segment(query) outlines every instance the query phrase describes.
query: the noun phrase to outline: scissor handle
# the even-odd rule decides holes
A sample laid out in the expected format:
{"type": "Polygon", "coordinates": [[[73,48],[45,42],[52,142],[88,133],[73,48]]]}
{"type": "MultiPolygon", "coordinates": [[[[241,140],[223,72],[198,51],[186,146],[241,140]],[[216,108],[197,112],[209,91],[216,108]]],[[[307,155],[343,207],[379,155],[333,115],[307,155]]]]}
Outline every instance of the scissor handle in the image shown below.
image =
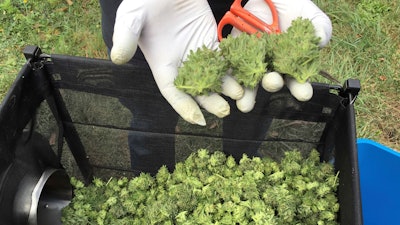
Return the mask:
{"type": "Polygon", "coordinates": [[[238,17],[231,12],[229,10],[223,17],[218,25],[217,29],[218,33],[218,39],[221,41],[223,37],[222,35],[222,31],[225,26],[229,24],[238,29],[242,31],[246,32],[250,34],[253,34],[260,31],[238,17]]]}
{"type": "Polygon", "coordinates": [[[278,13],[272,1],[270,0],[265,0],[271,12],[272,16],[272,23],[268,24],[264,22],[243,8],[241,4],[241,0],[235,0],[230,9],[223,17],[218,25],[218,37],[220,41],[223,37],[222,36],[222,31],[223,27],[229,24],[242,31],[251,34],[258,32],[276,33],[280,33],[279,22],[278,17],[278,13]]]}

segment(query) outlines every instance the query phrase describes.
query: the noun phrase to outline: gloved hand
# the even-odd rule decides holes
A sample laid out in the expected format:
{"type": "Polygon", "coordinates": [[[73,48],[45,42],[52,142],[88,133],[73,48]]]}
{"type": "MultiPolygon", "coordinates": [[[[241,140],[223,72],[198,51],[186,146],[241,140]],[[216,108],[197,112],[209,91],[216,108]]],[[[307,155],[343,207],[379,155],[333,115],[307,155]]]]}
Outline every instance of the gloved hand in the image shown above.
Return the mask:
{"type": "MultiPolygon", "coordinates": [[[[329,17],[310,0],[272,0],[278,12],[279,24],[281,31],[282,32],[286,31],[290,26],[293,20],[299,17],[310,19],[315,28],[316,34],[320,38],[320,47],[323,47],[327,45],[332,35],[332,25],[329,17]]],[[[282,86],[278,86],[273,90],[266,88],[266,83],[274,83],[274,81],[278,84],[286,84],[292,95],[297,99],[301,101],[308,101],[312,96],[312,90],[311,84],[307,82],[303,84],[299,83],[293,78],[286,78],[284,83],[282,76],[275,72],[271,72],[264,77],[262,82],[264,89],[270,92],[278,91],[282,86]],[[301,92],[297,90],[307,89],[311,91],[301,92]]],[[[269,24],[272,22],[272,17],[270,9],[264,0],[249,0],[244,7],[247,10],[260,19],[269,24]]],[[[253,90],[249,89],[245,89],[245,93],[243,98],[237,101],[237,105],[240,110],[244,112],[250,111],[254,107],[257,88],[253,90]]],[[[234,28],[231,33],[233,36],[237,35],[241,32],[234,28]]]]}
{"type": "MultiPolygon", "coordinates": [[[[230,114],[230,106],[219,94],[212,94],[208,96],[199,96],[194,99],[175,87],[174,80],[178,72],[178,68],[186,58],[190,51],[198,48],[204,45],[211,49],[218,49],[217,25],[207,0],[171,0],[167,1],[151,0],[140,1],[124,0],[120,5],[117,12],[113,38],[113,47],[111,51],[111,60],[117,64],[122,64],[127,62],[133,57],[138,45],[141,49],[152,71],[153,75],[161,93],[180,116],[187,121],[194,124],[205,125],[205,120],[199,105],[211,113],[221,118],[230,114]]],[[[243,95],[243,89],[231,76],[225,76],[223,80],[222,93],[234,99],[240,99],[243,95]]]]}

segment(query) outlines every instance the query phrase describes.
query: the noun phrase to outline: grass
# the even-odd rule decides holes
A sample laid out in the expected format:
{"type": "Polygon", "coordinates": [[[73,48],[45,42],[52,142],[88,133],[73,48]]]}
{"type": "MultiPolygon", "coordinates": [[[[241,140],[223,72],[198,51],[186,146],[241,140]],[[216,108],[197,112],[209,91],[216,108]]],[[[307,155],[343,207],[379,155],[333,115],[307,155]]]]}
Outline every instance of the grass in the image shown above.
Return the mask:
{"type": "MultiPolygon", "coordinates": [[[[362,88],[355,105],[358,137],[371,138],[400,151],[400,104],[399,99],[400,73],[400,40],[398,36],[400,32],[400,1],[378,0],[315,0],[316,4],[327,13],[332,20],[334,30],[332,39],[329,45],[322,50],[322,62],[325,69],[337,79],[341,81],[350,78],[360,79],[362,88]]],[[[24,62],[24,58],[21,52],[25,45],[32,44],[40,46],[44,52],[100,58],[106,58],[106,50],[101,37],[101,31],[99,5],[97,0],[84,0],[80,1],[62,0],[4,0],[0,5],[0,46],[2,50],[0,54],[0,100],[4,97],[12,82],[24,62]]],[[[324,78],[318,78],[318,81],[331,83],[324,78]]]]}
{"type": "Polygon", "coordinates": [[[9,87],[25,60],[21,50],[27,45],[38,45],[45,53],[58,53],[82,56],[102,58],[106,57],[106,49],[101,37],[100,13],[98,1],[92,0],[84,0],[76,2],[57,0],[48,0],[44,1],[32,0],[2,0],[0,4],[0,47],[2,50],[0,54],[0,99],[3,98],[9,87]]]}
{"type": "Polygon", "coordinates": [[[398,121],[400,117],[399,92],[400,78],[399,74],[400,42],[397,36],[400,30],[398,23],[400,10],[399,1],[381,1],[373,0],[351,1],[347,0],[333,1],[325,1],[319,0],[318,3],[332,19],[334,32],[332,40],[329,46],[323,50],[324,68],[340,80],[344,80],[348,78],[357,78],[361,80],[362,89],[356,103],[357,132],[359,137],[371,138],[400,151],[400,125],[398,121]]]}

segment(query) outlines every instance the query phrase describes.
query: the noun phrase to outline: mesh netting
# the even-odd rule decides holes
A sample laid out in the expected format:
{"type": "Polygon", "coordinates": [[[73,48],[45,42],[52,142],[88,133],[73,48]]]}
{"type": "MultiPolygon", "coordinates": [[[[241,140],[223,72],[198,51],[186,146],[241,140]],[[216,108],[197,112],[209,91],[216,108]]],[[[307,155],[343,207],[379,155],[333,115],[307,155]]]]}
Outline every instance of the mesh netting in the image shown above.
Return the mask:
{"type": "MultiPolygon", "coordinates": [[[[74,142],[76,137],[81,142],[91,168],[95,177],[128,176],[143,172],[155,173],[161,165],[167,165],[171,170],[176,162],[184,160],[189,154],[201,148],[205,148],[211,151],[221,150],[240,159],[243,153],[251,156],[268,156],[278,160],[285,151],[296,149],[306,153],[312,149],[331,152],[323,139],[327,124],[332,122],[336,111],[342,100],[325,85],[314,85],[314,98],[308,102],[300,102],[294,99],[286,89],[274,94],[270,94],[259,88],[255,109],[249,113],[239,112],[234,101],[227,99],[231,106],[231,114],[224,119],[220,119],[204,111],[207,123],[204,127],[190,124],[180,118],[160,94],[155,84],[148,67],[140,61],[130,65],[116,66],[107,61],[54,55],[51,60],[45,64],[52,78],[53,84],[65,109],[63,121],[64,125],[74,128],[78,135],[69,141],[74,142]]],[[[54,147],[59,145],[57,122],[53,118],[47,102],[45,100],[38,111],[36,130],[46,136],[54,147]]],[[[63,164],[72,176],[80,176],[79,167],[76,163],[69,145],[64,144],[60,155],[63,164]]],[[[329,154],[328,159],[332,159],[334,154],[329,154]]]]}

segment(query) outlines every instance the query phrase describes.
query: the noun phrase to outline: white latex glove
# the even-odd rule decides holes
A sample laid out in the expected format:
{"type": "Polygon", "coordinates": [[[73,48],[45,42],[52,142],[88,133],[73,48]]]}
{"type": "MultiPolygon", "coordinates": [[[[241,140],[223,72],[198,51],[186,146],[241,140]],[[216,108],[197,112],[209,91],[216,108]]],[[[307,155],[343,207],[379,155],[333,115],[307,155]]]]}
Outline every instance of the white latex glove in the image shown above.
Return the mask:
{"type": "MultiPolygon", "coordinates": [[[[316,31],[316,35],[321,38],[320,47],[323,47],[328,44],[332,34],[332,25],[329,17],[310,0],[272,0],[278,12],[279,21],[279,25],[282,32],[286,31],[290,26],[293,20],[299,17],[310,19],[313,24],[316,31]]],[[[311,84],[307,82],[303,84],[298,83],[294,78],[286,78],[284,81],[281,75],[275,72],[267,73],[263,78],[262,85],[266,91],[273,92],[280,90],[283,86],[278,84],[286,84],[292,95],[300,101],[308,101],[312,96],[312,88],[311,84]],[[273,82],[274,80],[278,86],[276,86],[272,89],[264,84],[273,82]],[[304,92],[300,90],[305,90],[304,92]]],[[[264,0],[249,0],[244,7],[246,9],[254,15],[269,24],[272,22],[272,16],[268,6],[264,0]]],[[[237,101],[238,108],[243,112],[250,111],[254,106],[257,89],[251,90],[246,89],[244,97],[237,101]]],[[[238,35],[240,31],[234,28],[231,33],[234,36],[238,35]]]]}
{"type": "MultiPolygon", "coordinates": [[[[170,0],[166,1],[154,0],[137,1],[133,0],[124,0],[118,8],[114,30],[113,45],[111,52],[111,60],[117,64],[122,64],[127,62],[131,59],[139,45],[152,71],[153,75],[161,93],[180,116],[187,121],[194,124],[205,125],[205,120],[199,105],[211,113],[221,118],[228,115],[230,111],[229,105],[221,96],[214,94],[207,96],[199,96],[194,99],[175,87],[174,80],[182,63],[186,58],[189,52],[205,45],[212,50],[218,48],[217,25],[207,0],[170,0]]],[[[243,95],[243,89],[231,76],[225,76],[223,84],[222,93],[234,99],[240,99],[243,95]]]]}

